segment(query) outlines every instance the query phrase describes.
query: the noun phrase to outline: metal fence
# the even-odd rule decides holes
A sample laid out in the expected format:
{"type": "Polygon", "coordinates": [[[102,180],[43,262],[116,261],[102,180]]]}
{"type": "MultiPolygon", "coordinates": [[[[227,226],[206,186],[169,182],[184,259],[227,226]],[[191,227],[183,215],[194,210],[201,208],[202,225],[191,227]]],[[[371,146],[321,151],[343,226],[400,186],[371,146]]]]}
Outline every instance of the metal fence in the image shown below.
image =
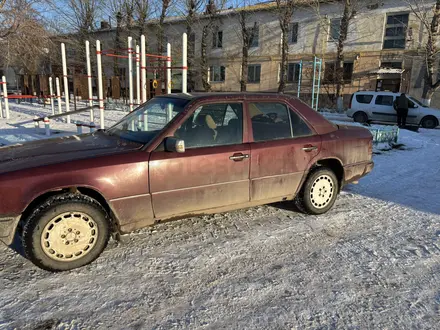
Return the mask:
{"type": "Polygon", "coordinates": [[[400,131],[398,127],[385,127],[381,128],[368,128],[372,134],[373,136],[373,142],[374,144],[385,143],[397,143],[400,131]]]}

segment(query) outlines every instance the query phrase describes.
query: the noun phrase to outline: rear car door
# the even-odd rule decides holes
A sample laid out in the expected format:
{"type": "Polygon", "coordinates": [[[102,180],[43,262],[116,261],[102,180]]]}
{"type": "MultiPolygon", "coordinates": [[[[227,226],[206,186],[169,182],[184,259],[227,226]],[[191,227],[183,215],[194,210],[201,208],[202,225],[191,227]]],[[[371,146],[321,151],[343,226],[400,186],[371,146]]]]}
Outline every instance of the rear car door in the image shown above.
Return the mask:
{"type": "Polygon", "coordinates": [[[296,194],[308,165],[318,154],[321,148],[321,139],[299,114],[289,108],[288,104],[281,102],[248,102],[248,112],[250,116],[249,120],[252,133],[250,137],[251,155],[250,182],[250,195],[251,201],[265,201],[278,200],[296,194]]]}
{"type": "Polygon", "coordinates": [[[394,96],[385,94],[378,94],[374,100],[373,115],[374,120],[386,122],[397,122],[397,113],[393,106],[394,100],[394,96]]]}
{"type": "Polygon", "coordinates": [[[186,149],[184,153],[175,153],[167,152],[160,148],[151,154],[150,163],[150,188],[152,195],[153,208],[156,218],[166,218],[194,213],[249,202],[249,194],[250,145],[244,138],[243,104],[239,102],[226,102],[224,103],[210,103],[199,106],[174,133],[176,137],[184,140],[186,149]]]}

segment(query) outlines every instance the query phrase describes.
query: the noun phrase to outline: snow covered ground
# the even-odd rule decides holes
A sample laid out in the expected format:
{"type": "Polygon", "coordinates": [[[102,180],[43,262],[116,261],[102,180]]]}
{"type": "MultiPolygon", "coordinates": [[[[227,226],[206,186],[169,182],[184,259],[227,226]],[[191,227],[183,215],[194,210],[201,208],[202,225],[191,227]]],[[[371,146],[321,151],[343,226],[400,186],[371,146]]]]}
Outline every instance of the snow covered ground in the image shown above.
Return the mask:
{"type": "MultiPolygon", "coordinates": [[[[245,210],[166,223],[126,236],[121,243],[112,242],[100,258],[89,266],[65,273],[53,274],[38,269],[25,259],[7,247],[0,245],[0,329],[306,329],[392,329],[413,328],[436,329],[440,320],[440,130],[422,130],[418,133],[402,130],[399,142],[405,145],[402,149],[380,152],[373,157],[376,165],[372,173],[355,185],[346,186],[332,212],[322,216],[306,216],[299,213],[288,203],[253,208],[245,210]]],[[[0,118],[0,144],[42,137],[28,129],[15,129],[0,118]]],[[[13,112],[14,119],[25,120],[44,110],[24,106],[13,112]]],[[[57,129],[74,131],[74,126],[58,122],[57,129]]],[[[109,112],[110,121],[115,121],[121,113],[109,112]]]]}

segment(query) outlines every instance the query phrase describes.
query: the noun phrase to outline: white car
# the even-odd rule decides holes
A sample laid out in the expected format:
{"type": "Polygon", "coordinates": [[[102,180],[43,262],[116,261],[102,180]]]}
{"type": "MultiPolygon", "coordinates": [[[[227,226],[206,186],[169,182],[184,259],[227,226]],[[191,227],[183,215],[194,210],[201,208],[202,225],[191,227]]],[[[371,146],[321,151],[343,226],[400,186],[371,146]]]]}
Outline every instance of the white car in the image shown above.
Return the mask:
{"type": "MultiPolygon", "coordinates": [[[[401,95],[401,93],[366,91],[360,91],[353,94],[350,103],[349,109],[347,112],[348,117],[352,118],[357,122],[361,123],[372,122],[380,122],[397,123],[397,113],[393,106],[395,99],[401,95]]],[[[440,110],[438,109],[426,107],[419,101],[413,97],[407,95],[409,101],[409,110],[407,120],[407,125],[411,125],[420,126],[424,128],[433,129],[440,125],[440,110]]]]}

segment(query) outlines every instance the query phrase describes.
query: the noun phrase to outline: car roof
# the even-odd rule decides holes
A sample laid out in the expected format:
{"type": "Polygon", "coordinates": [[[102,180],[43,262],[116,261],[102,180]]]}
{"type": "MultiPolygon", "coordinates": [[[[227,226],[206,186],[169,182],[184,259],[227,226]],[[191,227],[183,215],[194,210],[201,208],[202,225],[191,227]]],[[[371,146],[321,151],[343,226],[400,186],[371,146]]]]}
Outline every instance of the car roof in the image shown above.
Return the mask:
{"type": "Polygon", "coordinates": [[[290,98],[296,98],[292,95],[273,92],[195,92],[193,93],[174,93],[161,95],[155,97],[162,98],[177,98],[191,100],[211,99],[209,98],[217,99],[240,98],[244,99],[249,98],[273,98],[277,98],[281,99],[290,98]]]}

